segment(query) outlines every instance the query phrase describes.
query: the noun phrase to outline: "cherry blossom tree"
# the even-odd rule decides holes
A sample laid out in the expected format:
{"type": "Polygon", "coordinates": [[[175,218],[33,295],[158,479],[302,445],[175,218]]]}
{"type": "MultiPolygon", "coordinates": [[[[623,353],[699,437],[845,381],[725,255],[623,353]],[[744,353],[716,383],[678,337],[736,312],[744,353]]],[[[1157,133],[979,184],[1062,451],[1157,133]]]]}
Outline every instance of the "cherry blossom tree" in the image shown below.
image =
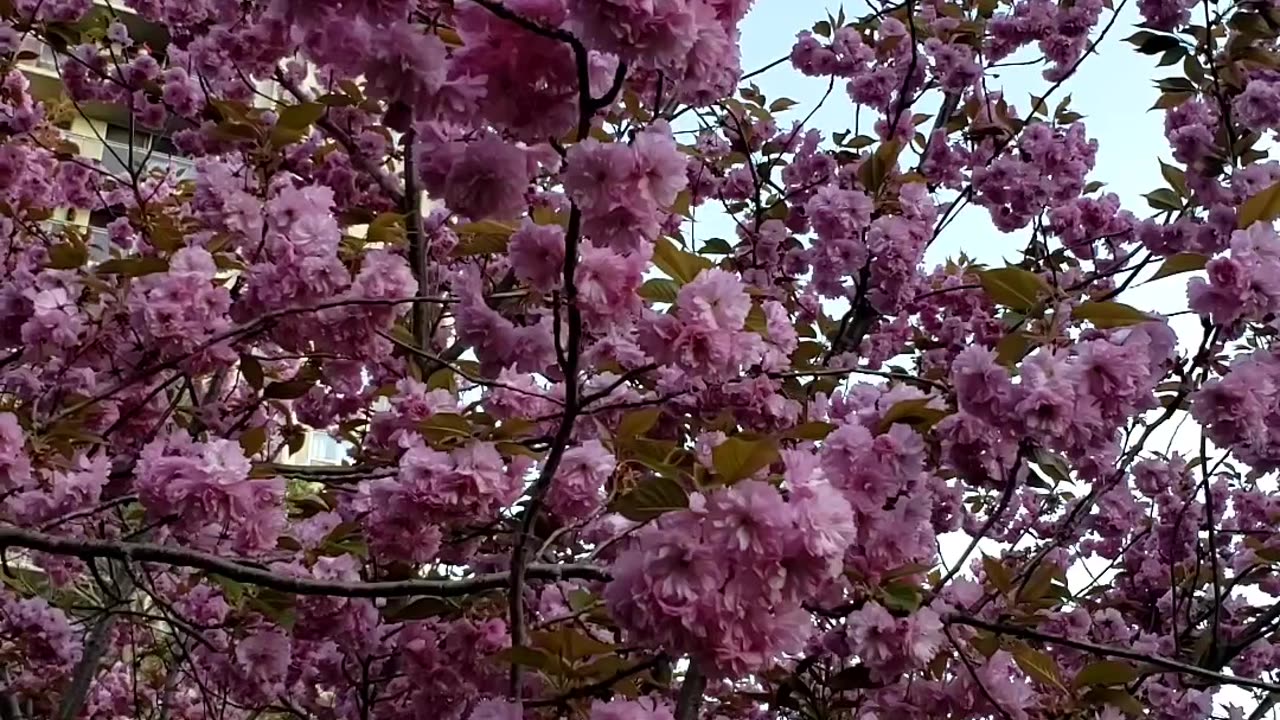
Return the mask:
{"type": "Polygon", "coordinates": [[[0,577],[0,718],[228,720],[902,718],[1265,718],[1280,695],[1280,354],[1274,345],[1280,308],[1280,163],[1268,159],[1268,141],[1280,127],[1280,8],[1264,1],[1138,0],[1141,28],[1116,22],[1128,0],[881,0],[826,16],[813,5],[790,55],[762,68],[741,68],[738,30],[751,0],[135,0],[129,9],[85,0],[8,0],[0,5],[0,577]],[[1065,99],[1074,75],[1103,37],[1121,33],[1157,74],[1170,159],[1146,207],[1126,207],[1092,175],[1098,142],[1065,99]],[[191,176],[147,167],[148,146],[130,143],[120,172],[85,158],[61,130],[69,118],[109,110],[135,131],[166,133],[197,165],[191,176]],[[752,80],[762,72],[815,76],[858,107],[849,128],[829,134],[812,125],[816,107],[765,96],[752,80]],[[983,214],[1010,263],[984,266],[962,255],[935,267],[924,255],[965,208],[983,214]],[[339,467],[289,463],[310,432],[353,448],[339,467]],[[61,96],[37,92],[23,69],[34,44],[55,55],[61,96]],[[110,213],[105,248],[52,215],[68,208],[110,213]],[[1024,102],[1001,86],[1000,67],[1037,64],[1043,87],[1024,102]],[[1134,290],[1155,279],[1174,289],[1158,308],[1134,301],[1134,290]]]}

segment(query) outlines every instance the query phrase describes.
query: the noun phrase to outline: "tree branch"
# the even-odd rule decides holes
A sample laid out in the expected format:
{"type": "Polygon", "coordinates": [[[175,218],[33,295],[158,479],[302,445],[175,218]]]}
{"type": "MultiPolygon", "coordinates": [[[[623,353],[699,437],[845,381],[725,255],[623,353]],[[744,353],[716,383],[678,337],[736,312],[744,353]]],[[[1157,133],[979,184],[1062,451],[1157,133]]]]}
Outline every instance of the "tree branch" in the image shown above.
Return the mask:
{"type": "Polygon", "coordinates": [[[1061,646],[1106,657],[1116,657],[1144,663],[1167,672],[1186,674],[1225,684],[1258,689],[1270,692],[1280,692],[1280,685],[1244,677],[1224,674],[1198,666],[1161,656],[1144,654],[1136,651],[1046,634],[1032,629],[995,623],[957,614],[948,614],[943,621],[949,625],[964,625],[999,634],[1061,646]]]}
{"type": "Polygon", "coordinates": [[[16,698],[10,691],[8,673],[0,668],[0,720],[23,720],[24,716],[16,698]]]}
{"type": "MultiPolygon", "coordinates": [[[[417,187],[415,166],[413,157],[416,132],[411,128],[404,136],[404,193],[401,203],[404,220],[409,262],[419,295],[427,295],[429,283],[427,261],[420,217],[421,211],[421,194],[417,187]]],[[[414,303],[411,312],[411,328],[416,345],[425,353],[430,350],[432,324],[427,303],[414,303]]],[[[411,361],[417,363],[425,378],[432,370],[425,357],[415,354],[411,361]]]]}
{"type": "MultiPolygon", "coordinates": [[[[565,233],[565,249],[562,285],[567,317],[567,337],[560,363],[565,385],[564,412],[544,465],[529,492],[529,502],[522,514],[519,531],[513,542],[508,593],[510,627],[512,647],[524,645],[525,632],[523,591],[527,570],[529,542],[548,490],[571,439],[575,422],[582,409],[578,380],[580,355],[583,333],[583,318],[578,303],[576,280],[582,220],[582,210],[575,204],[571,206],[565,233]]],[[[610,89],[598,99],[591,96],[589,55],[585,46],[574,34],[562,29],[547,27],[513,12],[500,3],[489,0],[474,0],[495,15],[535,33],[567,43],[572,49],[578,77],[578,93],[579,115],[575,137],[580,141],[588,135],[595,114],[615,101],[627,76],[627,64],[619,62],[610,89]]],[[[520,696],[521,665],[511,662],[508,692],[513,699],[520,696]]]]}
{"type": "MultiPolygon", "coordinates": [[[[455,597],[506,587],[512,574],[506,572],[488,573],[454,580],[432,579],[416,579],[395,581],[344,582],[318,580],[277,574],[266,569],[205,552],[177,547],[145,543],[68,538],[10,527],[0,527],[0,548],[15,547],[78,558],[88,561],[98,558],[110,558],[128,563],[147,562],[200,570],[236,581],[293,594],[364,598],[430,596],[439,597],[455,597]]],[[[608,572],[598,566],[573,564],[531,564],[524,570],[528,577],[547,580],[578,579],[605,581],[610,579],[608,572]]]]}
{"type": "Polygon", "coordinates": [[[707,683],[707,679],[700,669],[696,660],[691,660],[680,689],[675,716],[675,720],[696,720],[700,708],[707,683]]]}
{"type": "MultiPolygon", "coordinates": [[[[82,654],[73,671],[71,680],[60,701],[57,717],[61,720],[75,720],[80,714],[102,659],[110,645],[116,614],[107,611],[95,624],[84,644],[82,654]]],[[[127,599],[131,597],[134,591],[134,582],[131,574],[125,571],[123,580],[113,567],[111,575],[119,597],[127,599]]]]}

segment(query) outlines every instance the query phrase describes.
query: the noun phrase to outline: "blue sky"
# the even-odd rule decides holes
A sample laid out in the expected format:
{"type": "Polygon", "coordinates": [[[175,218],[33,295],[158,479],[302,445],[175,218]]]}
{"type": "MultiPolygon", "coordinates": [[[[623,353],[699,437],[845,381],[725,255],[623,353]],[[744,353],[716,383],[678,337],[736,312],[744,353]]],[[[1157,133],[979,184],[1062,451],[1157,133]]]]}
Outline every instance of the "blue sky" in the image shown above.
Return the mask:
{"type": "MultiPolygon", "coordinates": [[[[1162,131],[1162,113],[1147,111],[1159,96],[1152,79],[1168,73],[1154,67],[1154,58],[1139,55],[1122,39],[1132,34],[1139,17],[1130,5],[1122,10],[1121,16],[1095,54],[1084,62],[1077,74],[1050,99],[1050,106],[1070,93],[1072,109],[1082,114],[1090,135],[1100,141],[1097,165],[1090,178],[1107,183],[1106,189],[1118,193],[1126,207],[1142,217],[1148,210],[1142,194],[1162,185],[1156,158],[1169,155],[1162,131]]],[[[742,26],[743,68],[749,72],[789,53],[797,32],[823,18],[828,9],[834,14],[840,7],[810,0],[758,0],[742,26]]],[[[929,262],[939,262],[963,249],[968,255],[996,264],[1004,254],[1022,247],[1014,239],[993,230],[984,210],[970,211],[948,229],[943,238],[931,248],[929,262]]],[[[769,98],[790,97],[800,104],[779,119],[781,125],[802,117],[821,97],[827,83],[821,78],[806,78],[785,64],[754,80],[769,98]]],[[[1004,89],[1007,98],[1025,113],[1031,93],[1039,95],[1050,85],[1040,77],[1041,67],[1005,68],[987,84],[1004,89]]],[[[838,82],[835,92],[813,120],[813,125],[829,133],[853,127],[854,109],[838,82]]],[[[849,16],[866,14],[866,4],[846,5],[849,16]]],[[[931,112],[937,108],[922,106],[920,112],[931,112]]]]}

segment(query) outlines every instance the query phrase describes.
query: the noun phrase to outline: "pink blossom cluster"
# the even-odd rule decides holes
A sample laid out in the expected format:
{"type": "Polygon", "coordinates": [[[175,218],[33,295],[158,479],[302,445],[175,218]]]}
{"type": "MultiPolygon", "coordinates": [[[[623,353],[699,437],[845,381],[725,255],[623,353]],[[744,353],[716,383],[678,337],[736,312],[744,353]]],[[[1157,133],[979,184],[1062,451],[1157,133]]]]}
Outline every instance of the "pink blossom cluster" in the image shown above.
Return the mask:
{"type": "Polygon", "coordinates": [[[601,246],[608,246],[622,252],[633,251],[648,245],[658,234],[662,218],[661,212],[672,204],[687,182],[685,158],[676,145],[666,122],[655,122],[639,135],[632,144],[602,143],[590,137],[567,152],[564,185],[569,197],[582,212],[584,234],[601,246]]]}
{"type": "Polygon", "coordinates": [[[692,498],[689,510],[669,514],[636,536],[635,545],[618,558],[605,596],[614,615],[633,636],[697,657],[707,672],[730,677],[766,667],[768,662],[781,654],[800,650],[812,631],[812,619],[800,604],[838,576],[843,548],[855,538],[852,513],[844,499],[827,484],[819,481],[799,488],[786,500],[775,487],[759,481],[747,480],[707,495],[692,498]]]}
{"type": "Polygon", "coordinates": [[[473,522],[482,523],[494,518],[500,509],[514,501],[522,487],[523,472],[528,468],[527,458],[506,462],[490,443],[473,442],[446,453],[431,448],[419,440],[401,456],[398,476],[370,481],[363,488],[358,503],[366,513],[364,523],[371,547],[383,557],[419,563],[430,562],[439,550],[443,526],[473,522]]]}
{"type": "Polygon", "coordinates": [[[236,442],[218,439],[198,443],[184,433],[175,433],[156,439],[142,449],[138,461],[136,484],[140,501],[152,518],[165,520],[175,538],[202,548],[227,547],[241,553],[258,554],[273,550],[285,522],[284,481],[279,478],[250,478],[251,465],[236,442]]]}

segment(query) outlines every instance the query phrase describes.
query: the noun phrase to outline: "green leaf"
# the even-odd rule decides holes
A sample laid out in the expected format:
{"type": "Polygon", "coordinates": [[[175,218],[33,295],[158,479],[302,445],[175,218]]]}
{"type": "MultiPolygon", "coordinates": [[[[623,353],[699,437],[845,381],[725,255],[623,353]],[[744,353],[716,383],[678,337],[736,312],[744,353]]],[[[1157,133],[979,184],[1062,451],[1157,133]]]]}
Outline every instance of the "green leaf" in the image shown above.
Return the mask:
{"type": "Polygon", "coordinates": [[[909,612],[914,612],[919,609],[921,603],[922,595],[919,587],[904,583],[893,583],[883,588],[884,604],[888,609],[909,612]]]}
{"type": "Polygon", "coordinates": [[[810,440],[815,441],[822,440],[837,427],[835,424],[822,421],[811,421],[795,427],[782,434],[782,437],[789,439],[806,440],[810,440]]]}
{"type": "Polygon", "coordinates": [[[1253,196],[1244,201],[1239,210],[1237,226],[1241,229],[1246,229],[1256,222],[1273,220],[1280,216],[1280,182],[1277,182],[1253,196]]]}
{"type": "Polygon", "coordinates": [[[982,287],[993,302],[1016,310],[1028,312],[1038,304],[1040,296],[1049,294],[1050,289],[1046,282],[1036,274],[1018,267],[1007,267],[981,271],[979,276],[982,287]]]}
{"type": "Polygon", "coordinates": [[[570,669],[559,658],[544,650],[532,647],[517,646],[507,648],[489,657],[494,661],[505,664],[519,665],[536,669],[552,675],[563,675],[570,669]]]}
{"type": "Polygon", "coordinates": [[[997,362],[1001,365],[1007,367],[1013,367],[1025,357],[1032,348],[1033,344],[1031,339],[1026,333],[1019,331],[1007,335],[1000,340],[995,347],[997,362]]]}
{"type": "Polygon", "coordinates": [[[754,440],[747,440],[740,437],[733,437],[726,440],[712,450],[713,466],[717,474],[727,486],[752,476],[760,470],[766,468],[779,458],[778,444],[773,439],[765,438],[754,440]]]}
{"type": "Polygon", "coordinates": [[[630,491],[617,497],[609,506],[609,510],[637,522],[650,520],[668,512],[686,509],[688,505],[688,495],[684,488],[673,479],[659,475],[654,475],[643,480],[630,491]]]}
{"type": "Polygon", "coordinates": [[[896,141],[882,142],[876,150],[858,169],[858,176],[863,186],[869,193],[874,194],[880,189],[890,174],[897,166],[897,160],[901,150],[901,145],[896,141]]]}
{"type": "Polygon", "coordinates": [[[1053,581],[1058,574],[1058,569],[1056,565],[1045,562],[1037,566],[1035,570],[1019,592],[1018,598],[1019,602],[1035,602],[1045,597],[1052,585],[1053,581]]]}
{"type": "Polygon", "coordinates": [[[782,112],[798,104],[796,101],[788,98],[779,98],[772,102],[769,107],[769,110],[774,113],[782,112]]]}
{"type": "Polygon", "coordinates": [[[251,457],[258,454],[262,450],[266,444],[267,438],[267,428],[260,426],[245,430],[239,438],[239,443],[246,457],[251,457]]]}
{"type": "Polygon", "coordinates": [[[679,288],[675,281],[665,278],[653,278],[644,282],[638,292],[642,298],[656,302],[667,303],[675,303],[678,294],[679,288]]]}
{"type": "Polygon", "coordinates": [[[1065,690],[1057,663],[1051,656],[1023,645],[1013,652],[1016,663],[1028,676],[1042,684],[1065,690]]]}
{"type": "Polygon", "coordinates": [[[228,120],[218,123],[215,129],[215,134],[221,139],[230,141],[243,140],[252,140],[257,141],[260,137],[260,128],[256,125],[245,122],[232,121],[228,120]]]}
{"type": "Polygon", "coordinates": [[[472,426],[469,420],[459,415],[450,413],[438,413],[430,416],[419,424],[419,428],[428,441],[434,443],[439,443],[449,439],[466,438],[472,435],[472,426]]]}
{"type": "Polygon", "coordinates": [[[652,407],[632,411],[623,416],[618,425],[615,435],[615,440],[629,440],[641,436],[654,426],[661,414],[660,408],[652,407]]]}
{"type": "Polygon", "coordinates": [[[316,102],[323,105],[331,107],[345,107],[355,105],[355,101],[350,97],[344,94],[336,93],[327,93],[317,98],[316,102]]]}
{"type": "Polygon", "coordinates": [[[826,684],[827,688],[834,691],[844,691],[877,687],[872,678],[870,669],[864,664],[845,668],[829,679],[826,684]]]}
{"type": "Polygon", "coordinates": [[[311,131],[309,127],[293,127],[277,125],[272,128],[269,139],[271,147],[276,148],[280,148],[303,141],[310,135],[311,131]]]}
{"type": "Polygon", "coordinates": [[[240,355],[240,367],[241,375],[250,386],[256,390],[263,387],[264,380],[263,369],[259,361],[254,357],[247,355],[240,355]]]}
{"type": "Polygon", "coordinates": [[[560,626],[555,630],[534,631],[531,635],[531,643],[535,646],[570,662],[574,662],[597,656],[613,654],[613,646],[596,639],[576,628],[566,624],[560,626]]]}
{"type": "Polygon", "coordinates": [[[313,385],[313,381],[307,380],[291,380],[282,382],[273,382],[264,389],[263,398],[270,399],[289,400],[301,397],[307,393],[313,385]]]}
{"type": "Polygon", "coordinates": [[[1159,161],[1161,174],[1171,187],[1179,196],[1184,197],[1188,196],[1186,181],[1185,171],[1177,167],[1168,164],[1161,160],[1159,161]]]}
{"type": "Polygon", "coordinates": [[[1143,54],[1152,55],[1162,54],[1167,51],[1177,47],[1181,47],[1180,41],[1175,37],[1155,33],[1148,31],[1140,31],[1124,40],[1137,46],[1137,51],[1143,54]]]}
{"type": "Polygon", "coordinates": [[[113,259],[105,261],[96,266],[95,271],[100,274],[117,274],[129,277],[136,277],[165,272],[169,269],[169,262],[161,257],[147,256],[149,257],[123,258],[113,259]]]}
{"type": "Polygon", "coordinates": [[[404,222],[405,218],[403,214],[390,212],[385,212],[380,214],[369,224],[366,236],[370,242],[381,243],[393,243],[405,239],[405,227],[404,222]]]}
{"type": "Polygon", "coordinates": [[[700,252],[710,254],[732,254],[733,248],[728,241],[723,238],[716,237],[708,240],[703,244],[700,252]]]}
{"type": "Polygon", "coordinates": [[[296,620],[296,615],[294,611],[295,597],[291,594],[267,588],[259,588],[256,593],[248,599],[248,606],[267,617],[277,624],[286,629],[291,628],[296,620]]]}
{"type": "Polygon", "coordinates": [[[1156,210],[1163,211],[1171,211],[1176,212],[1182,210],[1182,203],[1181,199],[1175,191],[1169,188],[1160,188],[1144,195],[1147,200],[1149,206],[1156,210]]]}
{"type": "Polygon", "coordinates": [[[246,121],[249,110],[248,106],[242,103],[234,101],[218,100],[210,100],[209,103],[217,112],[220,120],[229,120],[242,122],[246,121]]]}
{"type": "Polygon", "coordinates": [[[364,96],[358,85],[352,79],[343,79],[336,82],[340,89],[348,96],[353,99],[356,104],[360,104],[364,102],[364,96]]]}
{"type": "Polygon", "coordinates": [[[690,282],[703,270],[713,268],[713,263],[707,259],[679,249],[668,239],[664,237],[657,240],[653,257],[655,265],[680,285],[690,282]]]}
{"type": "Polygon", "coordinates": [[[926,398],[901,401],[892,406],[885,414],[878,425],[878,433],[886,432],[894,424],[900,422],[920,428],[928,428],[944,418],[949,414],[945,411],[928,406],[932,399],[926,398]]]}
{"type": "Polygon", "coordinates": [[[211,577],[214,583],[220,587],[224,596],[233,607],[238,607],[246,594],[247,589],[247,585],[238,581],[218,575],[212,575],[211,577]]]}
{"type": "Polygon", "coordinates": [[[461,240],[451,254],[456,257],[502,253],[506,251],[511,236],[516,230],[515,226],[495,221],[486,220],[466,224],[453,228],[461,240]]]}
{"type": "Polygon", "coordinates": [[[1074,687],[1116,685],[1124,685],[1138,678],[1139,673],[1135,667],[1129,663],[1112,660],[1102,660],[1091,664],[1081,669],[1077,674],[1073,682],[1074,687]]]}
{"type": "Polygon", "coordinates": [[[744,329],[758,334],[764,337],[768,337],[768,320],[764,313],[762,305],[758,302],[754,302],[744,322],[744,329]]]}
{"type": "Polygon", "coordinates": [[[88,249],[81,243],[63,243],[49,247],[48,252],[49,260],[48,267],[54,269],[73,269],[82,266],[88,259],[88,249]]]}
{"type": "Polygon", "coordinates": [[[589,591],[582,589],[577,589],[569,592],[567,598],[568,605],[573,612],[581,612],[594,605],[598,604],[600,600],[597,596],[589,591]]]}
{"type": "Polygon", "coordinates": [[[322,117],[327,109],[325,105],[319,102],[307,102],[286,107],[279,111],[277,126],[300,129],[308,128],[322,117]]]}
{"type": "Polygon", "coordinates": [[[1168,257],[1150,280],[1155,280],[1181,273],[1203,269],[1210,258],[1206,255],[1184,252],[1168,257]]]}
{"type": "Polygon", "coordinates": [[[1096,302],[1088,301],[1073,309],[1072,314],[1076,319],[1087,320],[1097,327],[1103,329],[1128,326],[1150,321],[1151,317],[1139,310],[1123,303],[1113,302],[1096,302]]]}
{"type": "Polygon", "coordinates": [[[1145,713],[1143,706],[1133,695],[1121,688],[1093,688],[1085,695],[1085,700],[1093,704],[1103,704],[1115,707],[1132,717],[1142,717],[1145,713]]]}
{"type": "Polygon", "coordinates": [[[996,558],[984,555],[982,563],[985,575],[992,585],[1005,594],[1009,593],[1013,587],[1012,579],[1007,568],[996,558]]]}

